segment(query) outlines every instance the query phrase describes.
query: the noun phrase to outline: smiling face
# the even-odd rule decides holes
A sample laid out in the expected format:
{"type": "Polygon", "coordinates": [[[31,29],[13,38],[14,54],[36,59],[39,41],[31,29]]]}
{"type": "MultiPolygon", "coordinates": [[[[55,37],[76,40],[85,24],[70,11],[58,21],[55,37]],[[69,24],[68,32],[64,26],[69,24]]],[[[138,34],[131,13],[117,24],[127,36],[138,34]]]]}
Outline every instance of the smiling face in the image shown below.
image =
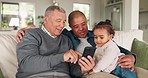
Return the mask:
{"type": "Polygon", "coordinates": [[[97,46],[101,47],[102,46],[107,42],[112,39],[113,35],[108,33],[106,29],[102,28],[98,28],[94,30],[94,41],[97,46]]]}
{"type": "Polygon", "coordinates": [[[70,22],[70,26],[75,36],[79,37],[80,38],[85,38],[88,32],[88,28],[86,18],[84,16],[80,15],[78,16],[72,20],[70,22]]]}
{"type": "Polygon", "coordinates": [[[48,32],[50,32],[52,36],[56,36],[60,35],[65,25],[66,19],[66,14],[57,10],[53,10],[55,11],[51,11],[48,16],[44,16],[44,25],[48,32]]]}

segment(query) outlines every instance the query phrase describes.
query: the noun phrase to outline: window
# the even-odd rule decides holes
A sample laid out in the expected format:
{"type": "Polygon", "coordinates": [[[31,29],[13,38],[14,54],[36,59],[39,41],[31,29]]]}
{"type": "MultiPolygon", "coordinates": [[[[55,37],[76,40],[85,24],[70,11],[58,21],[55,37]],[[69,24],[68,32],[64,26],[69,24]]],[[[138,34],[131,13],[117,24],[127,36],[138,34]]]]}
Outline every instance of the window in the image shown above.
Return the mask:
{"type": "Polygon", "coordinates": [[[11,28],[13,26],[19,26],[19,28],[25,27],[27,24],[27,23],[32,22],[34,23],[35,13],[35,9],[33,4],[26,3],[22,2],[24,3],[16,3],[2,2],[2,4],[1,8],[2,6],[1,11],[1,19],[3,23],[7,23],[7,27],[11,28]],[[14,21],[16,22],[13,22],[14,21]]]}
{"type": "Polygon", "coordinates": [[[78,10],[84,13],[87,19],[88,26],[90,23],[89,24],[90,21],[90,8],[89,10],[90,6],[89,4],[85,4],[75,3],[73,5],[73,10],[78,10]]]}
{"type": "MultiPolygon", "coordinates": [[[[7,23],[6,27],[7,26],[8,27],[10,22],[12,18],[17,18],[18,20],[19,17],[19,4],[17,3],[12,3],[2,2],[2,9],[1,13],[2,11],[1,15],[1,19],[3,23],[7,23]]],[[[16,21],[18,22],[20,21],[16,21]]],[[[20,23],[18,23],[18,24],[19,24],[20,23]]]]}

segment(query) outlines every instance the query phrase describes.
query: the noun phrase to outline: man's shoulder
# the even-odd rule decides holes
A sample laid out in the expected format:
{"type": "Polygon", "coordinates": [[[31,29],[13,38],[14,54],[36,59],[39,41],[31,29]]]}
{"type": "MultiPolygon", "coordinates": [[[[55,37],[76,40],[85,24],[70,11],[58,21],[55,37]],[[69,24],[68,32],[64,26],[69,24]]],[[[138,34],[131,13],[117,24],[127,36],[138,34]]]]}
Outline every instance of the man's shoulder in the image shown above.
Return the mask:
{"type": "Polygon", "coordinates": [[[25,29],[25,33],[39,33],[43,32],[42,29],[38,28],[30,28],[26,30],[25,29]]]}
{"type": "Polygon", "coordinates": [[[32,35],[36,36],[42,34],[43,33],[42,29],[38,28],[30,28],[26,30],[25,33],[27,35],[32,35]]]}
{"type": "Polygon", "coordinates": [[[30,29],[26,29],[25,32],[38,32],[42,30],[39,28],[28,28],[30,29]]]}

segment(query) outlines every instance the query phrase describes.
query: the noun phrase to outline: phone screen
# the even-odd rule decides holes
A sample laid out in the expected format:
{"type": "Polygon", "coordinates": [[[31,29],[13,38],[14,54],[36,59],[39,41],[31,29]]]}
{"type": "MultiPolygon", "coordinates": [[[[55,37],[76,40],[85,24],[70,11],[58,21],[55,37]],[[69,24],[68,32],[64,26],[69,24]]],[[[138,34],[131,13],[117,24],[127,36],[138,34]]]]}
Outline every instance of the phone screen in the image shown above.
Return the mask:
{"type": "Polygon", "coordinates": [[[85,47],[82,57],[87,57],[89,54],[92,58],[95,52],[96,48],[96,47],[85,47]]]}

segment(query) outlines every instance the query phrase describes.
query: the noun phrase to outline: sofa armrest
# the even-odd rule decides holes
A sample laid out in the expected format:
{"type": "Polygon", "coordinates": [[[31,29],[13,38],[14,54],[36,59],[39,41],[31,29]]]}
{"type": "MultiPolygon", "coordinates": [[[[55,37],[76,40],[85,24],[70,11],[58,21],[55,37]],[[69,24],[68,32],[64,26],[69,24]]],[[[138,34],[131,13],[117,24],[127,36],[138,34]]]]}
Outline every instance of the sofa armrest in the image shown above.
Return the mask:
{"type": "Polygon", "coordinates": [[[9,34],[4,33],[0,33],[0,48],[1,46],[0,53],[1,51],[0,58],[0,67],[4,77],[7,78],[15,78],[15,75],[17,71],[17,67],[18,69],[17,65],[16,50],[16,44],[17,44],[15,39],[15,35],[11,34],[7,33],[9,34]]]}
{"type": "Polygon", "coordinates": [[[147,78],[148,76],[148,70],[138,67],[135,68],[138,78],[147,78]]]}

